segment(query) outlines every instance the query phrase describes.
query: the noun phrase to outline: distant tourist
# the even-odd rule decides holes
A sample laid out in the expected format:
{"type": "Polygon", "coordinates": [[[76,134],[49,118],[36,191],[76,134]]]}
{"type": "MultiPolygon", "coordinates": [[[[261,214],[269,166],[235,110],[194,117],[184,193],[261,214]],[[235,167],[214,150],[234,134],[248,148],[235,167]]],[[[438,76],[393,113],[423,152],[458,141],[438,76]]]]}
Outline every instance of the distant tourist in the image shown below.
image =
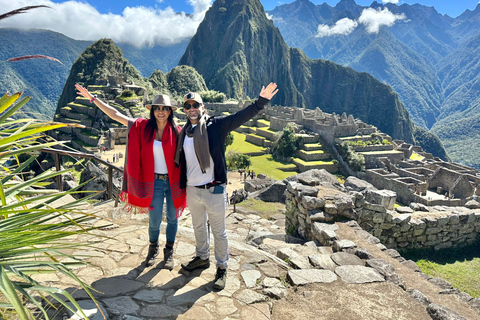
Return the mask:
{"type": "Polygon", "coordinates": [[[209,117],[206,112],[202,99],[198,93],[191,92],[184,96],[184,111],[187,118],[187,122],[179,134],[177,151],[174,162],[181,165],[182,172],[181,187],[187,189],[187,202],[190,209],[196,244],[196,256],[190,262],[182,264],[182,268],[188,271],[199,269],[208,268],[210,264],[210,239],[207,227],[207,220],[209,221],[215,241],[214,246],[217,271],[215,277],[213,288],[218,291],[225,288],[229,255],[226,228],[225,186],[227,181],[227,172],[224,148],[225,139],[228,133],[237,128],[260,112],[269,101],[278,91],[276,84],[270,83],[266,88],[262,87],[258,100],[238,112],[227,116],[209,117]]]}
{"type": "Polygon", "coordinates": [[[174,159],[179,129],[173,118],[173,113],[177,108],[171,105],[169,95],[156,95],[152,103],[145,106],[150,112],[149,119],[133,119],[122,114],[112,107],[97,98],[80,85],[75,84],[78,94],[88,99],[112,119],[128,127],[128,147],[126,151],[124,175],[121,197],[122,201],[127,202],[126,208],[131,211],[149,214],[149,237],[150,243],[145,265],[149,267],[155,263],[159,247],[158,241],[162,219],[164,197],[166,201],[166,216],[167,220],[166,235],[166,243],[163,249],[165,268],[172,270],[174,266],[173,251],[178,225],[178,219],[186,205],[185,189],[180,189],[180,180],[181,168],[174,165],[174,159]]]}

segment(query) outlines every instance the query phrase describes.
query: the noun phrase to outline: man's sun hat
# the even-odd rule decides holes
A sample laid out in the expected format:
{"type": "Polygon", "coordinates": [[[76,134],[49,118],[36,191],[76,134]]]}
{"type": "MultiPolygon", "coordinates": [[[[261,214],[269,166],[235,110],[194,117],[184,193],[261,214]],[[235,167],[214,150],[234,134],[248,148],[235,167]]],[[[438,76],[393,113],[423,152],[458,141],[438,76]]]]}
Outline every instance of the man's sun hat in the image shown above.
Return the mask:
{"type": "Polygon", "coordinates": [[[183,101],[185,102],[189,100],[192,100],[198,102],[199,104],[203,104],[203,101],[200,95],[201,94],[199,94],[195,92],[189,92],[184,96],[183,101]]]}
{"type": "Polygon", "coordinates": [[[177,107],[172,105],[169,96],[164,94],[160,94],[155,96],[151,104],[148,104],[144,106],[149,110],[151,110],[152,105],[167,106],[171,107],[172,111],[174,111],[178,108],[177,107]]]}

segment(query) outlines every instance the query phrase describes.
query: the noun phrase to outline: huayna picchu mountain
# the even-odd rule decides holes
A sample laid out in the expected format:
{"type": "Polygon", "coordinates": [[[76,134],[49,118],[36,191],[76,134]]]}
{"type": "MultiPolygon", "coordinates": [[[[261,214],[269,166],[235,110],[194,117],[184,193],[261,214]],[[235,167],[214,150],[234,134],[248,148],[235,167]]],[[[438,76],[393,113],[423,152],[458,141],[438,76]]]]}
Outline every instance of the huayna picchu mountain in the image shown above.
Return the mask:
{"type": "Polygon", "coordinates": [[[179,63],[192,66],[202,75],[210,89],[225,92],[228,96],[236,98],[257,97],[261,86],[275,81],[281,89],[271,103],[286,106],[303,106],[309,109],[319,108],[327,112],[331,112],[352,114],[365,122],[373,125],[396,139],[413,142],[413,124],[407,111],[395,92],[388,86],[366,73],[360,73],[327,60],[311,60],[301,50],[288,47],[279,31],[267,17],[259,0],[216,0],[207,12],[179,63]]]}
{"type": "Polygon", "coordinates": [[[96,84],[97,79],[107,79],[108,76],[123,76],[128,80],[140,86],[146,86],[146,82],[137,70],[123,56],[122,50],[109,39],[102,39],[87,47],[83,53],[77,58],[73,64],[69,75],[59,100],[56,113],[58,113],[59,109],[75,99],[77,95],[74,87],[75,83],[81,83],[86,86],[96,84]]]}
{"type": "Polygon", "coordinates": [[[91,102],[75,93],[74,83],[78,83],[86,87],[91,92],[120,112],[130,117],[143,117],[147,116],[145,104],[153,99],[154,94],[168,94],[173,99],[180,101],[184,94],[190,91],[202,92],[208,90],[202,77],[192,66],[177,66],[165,74],[159,70],[155,70],[149,78],[143,78],[134,66],[129,63],[123,56],[122,50],[109,39],[102,39],[87,47],[73,64],[55,113],[54,120],[62,122],[83,124],[86,128],[63,128],[52,133],[55,138],[62,140],[71,140],[75,148],[82,150],[91,147],[95,148],[105,131],[120,126],[117,122],[111,119],[102,112],[91,102]]]}

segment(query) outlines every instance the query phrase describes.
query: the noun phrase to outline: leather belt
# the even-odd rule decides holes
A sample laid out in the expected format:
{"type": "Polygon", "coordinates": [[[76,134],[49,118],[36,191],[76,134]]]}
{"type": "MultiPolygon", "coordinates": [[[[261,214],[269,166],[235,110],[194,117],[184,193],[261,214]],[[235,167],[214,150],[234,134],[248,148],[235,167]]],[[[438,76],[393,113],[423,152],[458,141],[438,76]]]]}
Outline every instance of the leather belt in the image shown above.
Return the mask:
{"type": "Polygon", "coordinates": [[[212,182],[210,183],[208,183],[203,185],[195,186],[196,188],[203,189],[208,189],[217,185],[219,184],[212,182]]]}
{"type": "Polygon", "coordinates": [[[155,173],[155,179],[168,180],[168,174],[161,174],[155,173]]]}

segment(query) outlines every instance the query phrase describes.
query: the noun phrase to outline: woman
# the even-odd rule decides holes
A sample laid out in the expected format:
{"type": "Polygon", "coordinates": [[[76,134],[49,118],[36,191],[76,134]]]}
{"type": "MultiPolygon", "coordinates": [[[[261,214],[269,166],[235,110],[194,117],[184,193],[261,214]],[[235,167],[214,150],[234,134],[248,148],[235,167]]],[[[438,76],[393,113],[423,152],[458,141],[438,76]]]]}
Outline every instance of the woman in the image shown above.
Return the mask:
{"type": "Polygon", "coordinates": [[[166,235],[166,244],[164,248],[164,258],[165,268],[172,270],[174,266],[173,249],[177,231],[178,219],[186,205],[185,189],[180,189],[180,168],[175,166],[174,159],[176,144],[179,128],[173,118],[173,113],[177,108],[171,105],[169,95],[156,95],[151,104],[145,105],[150,112],[150,119],[132,119],[120,113],[116,109],[101,101],[80,85],[75,84],[78,94],[88,99],[112,119],[128,127],[127,155],[125,160],[124,173],[124,179],[121,196],[121,200],[127,202],[126,207],[132,210],[149,214],[149,237],[150,243],[145,265],[149,267],[155,263],[159,248],[158,241],[162,218],[164,197],[166,201],[166,216],[167,220],[166,235]]]}

